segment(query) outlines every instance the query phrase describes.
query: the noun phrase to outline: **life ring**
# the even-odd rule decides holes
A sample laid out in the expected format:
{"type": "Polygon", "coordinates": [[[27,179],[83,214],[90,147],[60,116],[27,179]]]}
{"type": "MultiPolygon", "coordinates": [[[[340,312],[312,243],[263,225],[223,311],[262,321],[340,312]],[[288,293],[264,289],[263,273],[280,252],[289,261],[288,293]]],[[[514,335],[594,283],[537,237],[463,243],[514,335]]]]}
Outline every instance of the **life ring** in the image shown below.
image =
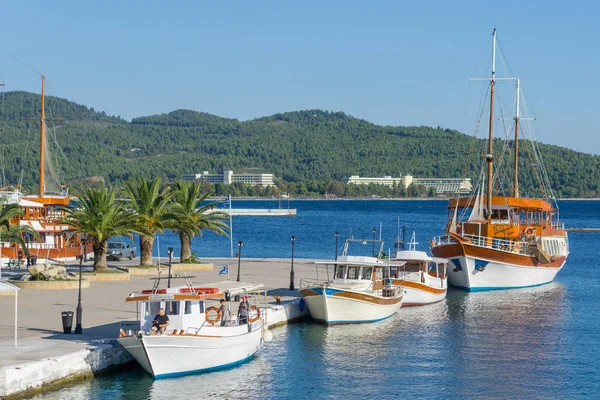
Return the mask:
{"type": "Polygon", "coordinates": [[[524,233],[526,237],[530,238],[534,236],[536,231],[535,232],[535,228],[529,226],[524,229],[524,233]]]}
{"type": "Polygon", "coordinates": [[[259,308],[255,305],[253,305],[248,309],[252,310],[256,310],[256,316],[254,317],[250,317],[250,314],[248,317],[248,321],[252,323],[257,321],[259,320],[261,316],[261,312],[259,308]]]}
{"type": "Polygon", "coordinates": [[[205,318],[208,323],[212,325],[213,325],[217,322],[220,321],[221,317],[220,313],[218,308],[214,306],[210,306],[212,307],[208,307],[205,311],[205,318]],[[211,311],[213,311],[217,312],[217,316],[215,319],[211,319],[209,316],[209,312],[211,311]]]}

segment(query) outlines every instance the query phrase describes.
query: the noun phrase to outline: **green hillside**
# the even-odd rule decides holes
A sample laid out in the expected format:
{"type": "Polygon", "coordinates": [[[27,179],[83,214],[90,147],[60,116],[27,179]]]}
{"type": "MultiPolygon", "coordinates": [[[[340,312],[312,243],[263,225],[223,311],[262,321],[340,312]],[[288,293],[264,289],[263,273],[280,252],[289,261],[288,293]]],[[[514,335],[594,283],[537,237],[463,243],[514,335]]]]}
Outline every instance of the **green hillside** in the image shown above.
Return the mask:
{"type": "MultiPolygon", "coordinates": [[[[481,166],[484,142],[450,129],[426,127],[379,126],[343,113],[312,110],[284,113],[248,121],[240,121],[188,110],[179,110],[166,114],[136,118],[131,122],[61,99],[50,97],[47,101],[48,118],[55,118],[58,128],[50,131],[50,141],[58,142],[64,155],[58,154],[58,168],[65,183],[72,185],[87,177],[98,176],[113,184],[142,175],[152,178],[159,175],[169,179],[204,170],[219,172],[226,169],[256,168],[274,173],[278,177],[297,186],[317,190],[330,181],[342,181],[350,175],[370,176],[411,174],[416,177],[476,177],[481,166]]],[[[37,181],[39,123],[22,119],[39,117],[39,95],[23,92],[7,92],[0,100],[0,149],[6,183],[18,183],[22,170],[24,187],[32,189],[37,181]]],[[[600,182],[600,157],[581,153],[557,146],[538,144],[552,186],[559,197],[595,196],[600,182]]],[[[534,160],[529,142],[523,141],[521,147],[520,181],[523,193],[539,194],[540,178],[530,170],[534,160]]],[[[495,147],[499,153],[504,143],[496,139],[495,147]]]]}

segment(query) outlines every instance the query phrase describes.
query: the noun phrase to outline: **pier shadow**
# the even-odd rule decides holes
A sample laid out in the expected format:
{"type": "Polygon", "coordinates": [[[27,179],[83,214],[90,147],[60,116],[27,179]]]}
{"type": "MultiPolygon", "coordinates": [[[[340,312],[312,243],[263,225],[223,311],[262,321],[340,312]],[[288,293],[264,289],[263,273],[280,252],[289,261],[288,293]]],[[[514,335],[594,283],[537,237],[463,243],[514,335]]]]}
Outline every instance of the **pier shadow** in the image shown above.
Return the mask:
{"type": "Polygon", "coordinates": [[[40,339],[49,340],[80,341],[83,341],[92,344],[92,341],[103,339],[115,339],[119,337],[120,321],[91,327],[83,327],[83,334],[75,334],[75,328],[73,325],[72,333],[68,334],[63,332],[38,328],[29,328],[28,331],[37,331],[44,335],[40,339]]]}

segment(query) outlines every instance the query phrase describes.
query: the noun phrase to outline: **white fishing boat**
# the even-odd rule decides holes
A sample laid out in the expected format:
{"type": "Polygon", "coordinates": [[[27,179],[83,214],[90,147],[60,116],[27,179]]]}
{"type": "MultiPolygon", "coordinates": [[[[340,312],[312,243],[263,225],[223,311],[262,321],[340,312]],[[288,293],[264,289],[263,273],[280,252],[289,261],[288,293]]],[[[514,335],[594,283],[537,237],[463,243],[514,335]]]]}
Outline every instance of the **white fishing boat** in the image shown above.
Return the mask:
{"type": "Polygon", "coordinates": [[[219,299],[229,300],[236,296],[252,295],[264,291],[264,286],[229,281],[215,284],[210,284],[206,287],[194,287],[186,277],[186,285],[164,289],[158,289],[159,278],[152,278],[157,280],[153,289],[131,294],[125,301],[136,302],[140,321],[122,323],[118,341],[150,375],[156,378],[173,377],[227,368],[250,360],[263,344],[263,337],[268,341],[271,333],[266,329],[265,312],[255,305],[251,305],[248,321],[240,324],[235,318],[225,326],[221,326],[217,308],[209,305],[219,299]],[[169,324],[162,334],[152,333],[151,326],[161,307],[169,318],[169,324]]]}
{"type": "Polygon", "coordinates": [[[349,239],[345,242],[343,254],[336,261],[322,262],[316,262],[317,274],[317,280],[301,280],[300,291],[313,319],[328,325],[373,322],[385,319],[396,313],[402,305],[404,293],[402,287],[385,278],[389,273],[390,266],[377,257],[347,255],[349,243],[358,242],[365,244],[372,242],[380,242],[381,246],[378,254],[382,254],[383,243],[379,241],[373,241],[349,239]],[[319,282],[318,275],[321,268],[321,275],[325,274],[326,278],[319,282]],[[331,278],[329,274],[333,270],[331,278]]]}
{"type": "Polygon", "coordinates": [[[403,302],[403,306],[416,306],[434,303],[442,300],[446,297],[447,289],[447,274],[446,270],[448,259],[431,257],[425,252],[416,250],[417,241],[413,231],[408,250],[398,249],[394,257],[389,260],[390,266],[390,276],[394,284],[402,285],[405,293],[403,302]]]}
{"type": "Polygon", "coordinates": [[[525,124],[524,133],[530,134],[530,140],[523,143],[530,147],[536,161],[534,165],[539,187],[534,190],[545,199],[521,197],[519,189],[519,134],[522,128],[520,122],[532,119],[521,117],[521,112],[527,109],[522,105],[520,80],[516,78],[496,78],[496,30],[493,34],[491,78],[484,78],[490,82],[490,99],[487,153],[484,158],[485,165],[479,179],[475,196],[451,199],[448,208],[448,221],[445,234],[434,238],[431,245],[432,255],[449,259],[452,266],[447,272],[450,285],[469,291],[480,291],[537,286],[551,282],[564,265],[569,254],[568,236],[563,223],[559,221],[558,208],[543,165],[542,158],[538,153],[530,126],[525,124]],[[493,137],[496,83],[500,80],[515,81],[515,105],[513,153],[512,165],[503,164],[508,146],[504,146],[499,157],[494,156],[500,149],[494,149],[493,137]],[[512,185],[511,191],[505,190],[512,185]]]}

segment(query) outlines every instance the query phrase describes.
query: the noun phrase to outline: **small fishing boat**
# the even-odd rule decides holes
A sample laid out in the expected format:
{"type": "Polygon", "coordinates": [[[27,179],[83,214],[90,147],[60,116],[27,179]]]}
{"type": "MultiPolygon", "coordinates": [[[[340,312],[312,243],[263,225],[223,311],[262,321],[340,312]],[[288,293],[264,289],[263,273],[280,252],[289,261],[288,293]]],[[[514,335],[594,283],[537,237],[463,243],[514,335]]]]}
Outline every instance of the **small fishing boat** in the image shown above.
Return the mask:
{"type": "Polygon", "coordinates": [[[186,285],[163,289],[159,289],[160,276],[155,282],[153,289],[130,294],[127,298],[126,302],[136,302],[140,320],[121,324],[119,342],[153,378],[173,377],[227,368],[250,360],[260,348],[264,340],[270,340],[270,333],[266,328],[265,308],[261,309],[251,304],[247,321],[237,321],[235,318],[225,326],[221,326],[217,308],[209,305],[212,300],[214,305],[216,300],[224,299],[228,302],[236,296],[254,296],[265,291],[263,286],[230,281],[199,287],[194,287],[186,276],[186,285]],[[162,307],[169,319],[169,323],[162,335],[151,331],[154,319],[162,307]]]}
{"type": "Polygon", "coordinates": [[[416,306],[434,303],[442,300],[446,297],[447,289],[447,276],[446,267],[448,263],[447,259],[431,257],[424,252],[416,250],[417,241],[413,231],[408,250],[398,249],[394,257],[389,260],[391,265],[390,270],[390,276],[394,284],[402,285],[405,292],[405,296],[403,302],[403,306],[416,306]]]}
{"type": "Polygon", "coordinates": [[[379,241],[348,239],[345,243],[342,255],[336,261],[316,262],[317,280],[301,280],[300,291],[313,319],[328,325],[373,322],[385,319],[397,312],[402,305],[404,292],[402,287],[386,278],[390,273],[390,265],[380,259],[383,247],[383,242],[379,241]],[[347,255],[348,247],[351,242],[359,242],[363,244],[381,242],[380,249],[377,257],[371,256],[353,256],[347,255]],[[327,278],[320,282],[318,277],[320,268],[327,278]],[[333,267],[333,273],[330,279],[330,267],[333,267]]]}

